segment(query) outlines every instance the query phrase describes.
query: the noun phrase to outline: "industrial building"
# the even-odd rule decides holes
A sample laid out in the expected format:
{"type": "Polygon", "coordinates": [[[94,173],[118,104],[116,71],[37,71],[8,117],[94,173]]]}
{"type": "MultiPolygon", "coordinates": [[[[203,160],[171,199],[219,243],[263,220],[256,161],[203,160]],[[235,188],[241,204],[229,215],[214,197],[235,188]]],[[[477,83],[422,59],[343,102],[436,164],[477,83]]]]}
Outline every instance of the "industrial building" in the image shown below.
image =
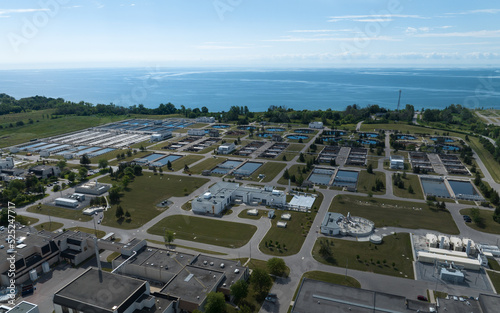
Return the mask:
{"type": "Polygon", "coordinates": [[[75,187],[75,192],[77,193],[95,195],[101,195],[109,190],[111,186],[107,184],[100,183],[96,181],[92,181],[79,185],[75,187]]]}
{"type": "Polygon", "coordinates": [[[194,120],[198,123],[215,123],[215,119],[214,117],[210,117],[202,116],[204,117],[199,117],[194,120]]]}
{"type": "Polygon", "coordinates": [[[55,205],[60,206],[72,208],[74,208],[78,207],[79,203],[79,201],[74,199],[64,198],[56,198],[55,201],[55,205]]]}
{"type": "Polygon", "coordinates": [[[165,296],[160,298],[151,293],[149,283],[146,281],[100,270],[93,268],[89,268],[83,273],[54,294],[53,301],[55,313],[76,312],[97,312],[108,313],[122,312],[126,313],[139,312],[151,312],[166,313],[174,312],[174,301],[165,296]]]}
{"type": "Polygon", "coordinates": [[[229,143],[231,144],[227,144],[221,145],[219,146],[217,152],[220,154],[229,154],[233,152],[236,148],[236,145],[233,143],[229,143]]]}
{"type": "Polygon", "coordinates": [[[205,134],[205,130],[203,129],[189,129],[188,131],[188,135],[191,136],[204,136],[205,134]]]}
{"type": "Polygon", "coordinates": [[[210,188],[209,191],[198,197],[192,201],[192,212],[199,214],[207,214],[220,215],[227,207],[235,202],[241,202],[247,204],[259,204],[280,207],[286,206],[286,196],[284,192],[279,190],[274,190],[272,186],[267,186],[264,188],[260,188],[241,186],[237,183],[219,182],[210,188]]]}
{"type": "Polygon", "coordinates": [[[390,168],[393,169],[404,169],[404,157],[402,156],[395,155],[391,155],[390,158],[390,168]]]}
{"type": "Polygon", "coordinates": [[[318,129],[323,129],[324,125],[323,126],[323,122],[313,122],[309,123],[309,128],[318,129]]]}
{"type": "Polygon", "coordinates": [[[435,304],[405,298],[401,296],[373,291],[369,290],[345,286],[304,278],[301,283],[297,296],[291,311],[293,313],[312,313],[347,312],[371,313],[394,312],[414,312],[419,312],[423,313],[436,312],[435,304]]]}
{"type": "Polygon", "coordinates": [[[331,212],[327,212],[321,225],[320,229],[322,234],[332,236],[341,235],[345,236],[348,235],[357,237],[368,236],[373,232],[374,226],[373,222],[364,218],[351,216],[349,212],[347,217],[339,213],[331,212]]]}
{"type": "Polygon", "coordinates": [[[195,255],[145,246],[140,243],[146,241],[138,241],[130,245],[135,252],[124,254],[112,261],[113,268],[120,274],[148,281],[152,285],[162,288],[157,294],[178,298],[175,308],[185,312],[190,312],[204,307],[208,293],[213,291],[222,292],[227,299],[231,299],[230,287],[239,280],[248,279],[248,268],[241,266],[239,261],[222,259],[202,254],[195,255]]]}
{"type": "Polygon", "coordinates": [[[14,161],[12,157],[7,157],[3,160],[0,160],[0,170],[5,169],[10,169],[14,168],[14,161]]]}
{"type": "Polygon", "coordinates": [[[37,178],[42,179],[48,178],[53,176],[57,177],[60,175],[61,171],[58,166],[41,165],[37,165],[29,169],[29,173],[30,173],[34,174],[37,178]]]}
{"type": "Polygon", "coordinates": [[[163,131],[161,132],[157,132],[151,135],[150,140],[151,142],[155,142],[164,140],[168,139],[172,137],[172,132],[170,131],[163,131]]]}

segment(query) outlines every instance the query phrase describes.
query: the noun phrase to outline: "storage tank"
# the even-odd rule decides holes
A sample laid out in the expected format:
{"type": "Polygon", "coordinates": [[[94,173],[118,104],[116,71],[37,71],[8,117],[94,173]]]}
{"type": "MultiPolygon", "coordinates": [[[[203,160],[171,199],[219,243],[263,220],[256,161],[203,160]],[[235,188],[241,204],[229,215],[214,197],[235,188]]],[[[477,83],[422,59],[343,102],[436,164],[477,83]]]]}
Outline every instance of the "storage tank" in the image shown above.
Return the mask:
{"type": "Polygon", "coordinates": [[[44,273],[48,273],[50,270],[50,264],[49,266],[48,262],[44,262],[43,264],[42,262],[42,269],[44,273]]]}
{"type": "Polygon", "coordinates": [[[453,246],[453,250],[456,251],[461,251],[463,250],[463,246],[462,239],[461,239],[457,237],[454,236],[450,237],[450,242],[453,246]]]}
{"type": "Polygon", "coordinates": [[[439,248],[444,249],[445,249],[449,250],[450,246],[450,242],[449,237],[448,237],[444,235],[439,235],[438,238],[439,248]]]}
{"type": "Polygon", "coordinates": [[[31,281],[35,281],[39,278],[38,277],[36,269],[34,269],[29,272],[29,276],[31,280],[31,281]]]}
{"type": "Polygon", "coordinates": [[[437,246],[438,240],[436,235],[434,234],[429,233],[427,234],[426,235],[426,242],[429,247],[433,248],[437,248],[437,246]]]}

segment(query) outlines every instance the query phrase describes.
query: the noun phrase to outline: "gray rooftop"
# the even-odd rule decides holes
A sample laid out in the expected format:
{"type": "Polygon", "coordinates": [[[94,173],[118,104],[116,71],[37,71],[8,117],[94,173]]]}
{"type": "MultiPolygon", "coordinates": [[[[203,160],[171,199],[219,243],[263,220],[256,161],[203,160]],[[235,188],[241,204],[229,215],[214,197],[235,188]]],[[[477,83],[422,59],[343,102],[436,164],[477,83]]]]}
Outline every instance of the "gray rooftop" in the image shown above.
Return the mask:
{"type": "MultiPolygon", "coordinates": [[[[138,254],[128,263],[147,267],[163,268],[175,274],[179,272],[184,266],[191,264],[195,256],[190,254],[174,252],[163,249],[160,249],[152,247],[148,247],[138,254]]],[[[123,258],[124,261],[127,258],[123,258]]]]}
{"type": "Polygon", "coordinates": [[[28,312],[34,308],[36,307],[36,305],[25,301],[23,301],[19,303],[14,307],[7,312],[12,313],[24,313],[28,312]]]}
{"type": "Polygon", "coordinates": [[[227,285],[221,287],[229,289],[232,284],[237,281],[241,279],[244,274],[246,270],[246,267],[241,266],[240,262],[238,261],[224,259],[206,255],[200,254],[196,260],[191,265],[211,270],[215,270],[220,271],[225,273],[225,280],[222,282],[227,285]],[[224,267],[221,267],[221,264],[224,264],[224,267]],[[235,270],[238,270],[238,273],[235,273],[235,270]]]}
{"type": "Polygon", "coordinates": [[[186,266],[183,270],[162,289],[160,293],[182,297],[182,300],[194,303],[201,305],[204,301],[207,294],[216,288],[224,276],[223,272],[216,270],[212,270],[191,266],[186,266]]]}
{"type": "Polygon", "coordinates": [[[499,311],[500,307],[500,297],[498,296],[488,295],[484,294],[480,294],[479,297],[479,301],[481,305],[481,307],[484,313],[494,313],[499,311]]]}
{"type": "Polygon", "coordinates": [[[321,225],[321,227],[326,227],[334,229],[335,228],[340,228],[340,227],[337,223],[338,220],[344,217],[342,214],[333,212],[327,212],[321,225]]]}
{"type": "Polygon", "coordinates": [[[85,311],[101,313],[114,311],[130,298],[134,299],[143,294],[147,290],[146,282],[133,278],[103,271],[99,272],[96,268],[89,268],[88,270],[58,291],[54,295],[54,303],[73,308],[80,308],[81,311],[85,311]]]}
{"type": "MultiPolygon", "coordinates": [[[[21,249],[16,249],[16,255],[17,255],[16,259],[29,256],[31,252],[27,254],[23,252],[26,251],[31,247],[35,246],[38,247],[42,247],[48,244],[51,240],[54,234],[49,232],[43,232],[45,231],[37,232],[36,230],[33,232],[29,232],[29,228],[26,227],[23,229],[16,228],[16,238],[25,237],[25,239],[23,243],[27,245],[27,246],[21,249]]],[[[10,247],[7,241],[8,233],[8,229],[6,228],[0,232],[0,244],[5,246],[3,249],[0,249],[0,258],[3,260],[7,260],[7,251],[10,247]]]]}
{"type": "Polygon", "coordinates": [[[428,312],[431,304],[424,302],[412,301],[408,301],[408,309],[406,306],[406,301],[405,297],[376,292],[362,289],[327,283],[309,279],[304,279],[300,287],[292,312],[295,313],[306,313],[357,312],[362,313],[385,312],[383,313],[415,312],[419,309],[421,313],[428,312]]]}

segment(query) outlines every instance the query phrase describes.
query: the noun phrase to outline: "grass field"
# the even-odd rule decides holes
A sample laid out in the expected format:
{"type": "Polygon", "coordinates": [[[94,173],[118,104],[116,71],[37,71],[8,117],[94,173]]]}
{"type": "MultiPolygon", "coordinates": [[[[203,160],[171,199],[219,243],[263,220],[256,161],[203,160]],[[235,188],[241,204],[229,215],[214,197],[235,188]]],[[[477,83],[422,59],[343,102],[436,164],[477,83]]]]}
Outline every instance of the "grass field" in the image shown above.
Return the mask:
{"type": "Polygon", "coordinates": [[[29,212],[57,217],[74,220],[85,221],[89,221],[93,218],[90,216],[82,214],[82,210],[74,209],[69,209],[52,206],[45,205],[41,205],[39,210],[37,204],[28,208],[27,211],[29,212]]]}
{"type": "MultiPolygon", "coordinates": [[[[174,243],[171,243],[168,247],[173,249],[180,248],[187,249],[195,251],[202,253],[217,255],[226,255],[228,254],[212,251],[213,250],[208,250],[196,248],[191,247],[182,245],[178,245],[174,243]]],[[[151,239],[146,239],[146,241],[156,244],[162,245],[166,245],[165,244],[163,241],[159,241],[151,239]]]]}
{"type": "Polygon", "coordinates": [[[286,166],[287,165],[286,163],[276,162],[266,162],[251,175],[250,178],[253,181],[260,181],[259,177],[258,179],[259,174],[265,174],[265,176],[262,180],[262,182],[269,182],[275,178],[286,166]]]}
{"type": "Polygon", "coordinates": [[[210,158],[203,161],[197,164],[190,168],[190,172],[196,174],[201,174],[203,170],[210,170],[214,168],[217,165],[221,163],[227,159],[218,157],[216,158],[210,158]]]}
{"type": "Polygon", "coordinates": [[[320,271],[311,271],[303,274],[302,278],[305,278],[317,280],[329,283],[341,285],[350,287],[361,288],[361,284],[355,279],[353,277],[332,273],[320,271]]]}
{"type": "Polygon", "coordinates": [[[423,228],[431,230],[436,230],[448,234],[459,234],[459,231],[449,212],[441,210],[430,209],[426,203],[415,203],[403,201],[384,199],[379,199],[350,195],[340,195],[335,197],[330,206],[329,211],[341,213],[345,215],[349,212],[353,215],[366,218],[374,222],[376,227],[381,227],[390,226],[417,229],[423,228]]]}
{"type": "Polygon", "coordinates": [[[172,230],[175,234],[175,238],[232,248],[238,248],[245,245],[251,238],[257,229],[255,226],[241,223],[226,222],[215,218],[205,218],[189,216],[175,215],[165,218],[147,230],[148,233],[161,236],[164,235],[165,230],[172,230]]]}
{"type": "Polygon", "coordinates": [[[51,109],[47,110],[35,111],[24,113],[19,113],[3,115],[0,116],[0,125],[4,126],[0,131],[0,148],[18,144],[37,138],[41,138],[58,135],[104,124],[125,119],[125,116],[108,116],[104,117],[92,116],[65,116],[55,119],[49,119],[46,115],[51,114],[56,110],[51,109]],[[25,125],[21,126],[7,127],[11,123],[15,125],[17,121],[23,121],[25,125]],[[28,121],[30,118],[34,121],[33,124],[29,124],[28,121]],[[46,117],[44,119],[42,115],[46,117]]]}
{"type": "MultiPolygon", "coordinates": [[[[151,173],[145,173],[141,176],[135,177],[133,182],[129,183],[128,190],[124,192],[119,204],[123,208],[124,212],[129,211],[131,215],[131,220],[117,220],[115,216],[117,205],[113,205],[109,210],[105,212],[102,224],[108,226],[126,229],[132,229],[137,228],[144,224],[165,210],[167,208],[161,208],[156,206],[158,203],[171,197],[181,197],[191,193],[206,183],[208,179],[165,174],[161,175],[154,175],[151,173]]],[[[99,181],[106,183],[115,183],[107,176],[99,181]]]]}
{"type": "Polygon", "coordinates": [[[56,222],[51,222],[53,223],[47,222],[33,226],[39,231],[42,230],[49,231],[51,232],[63,227],[64,225],[64,224],[56,222]]]}
{"type": "MultiPolygon", "coordinates": [[[[401,189],[396,186],[393,185],[393,192],[395,196],[408,199],[424,199],[423,193],[419,180],[418,175],[406,174],[406,178],[402,178],[403,181],[405,186],[405,189],[401,189]],[[413,194],[408,192],[408,188],[411,184],[413,190],[413,194]]],[[[392,184],[394,180],[392,177],[392,184]]]]}
{"type": "Polygon", "coordinates": [[[487,270],[488,275],[497,293],[499,293],[500,291],[500,274],[499,272],[495,272],[493,271],[487,270]]]}
{"type": "Polygon", "coordinates": [[[488,264],[490,268],[491,269],[496,271],[500,271],[500,265],[496,260],[492,258],[488,258],[488,264]]]}
{"type": "Polygon", "coordinates": [[[17,215],[15,220],[24,225],[31,225],[36,224],[39,220],[38,218],[30,217],[22,215],[17,215]]]}
{"type": "Polygon", "coordinates": [[[477,154],[482,161],[494,180],[498,183],[500,183],[500,166],[498,162],[494,158],[489,151],[485,150],[477,137],[469,136],[469,141],[467,142],[470,146],[477,154]]]}
{"type": "Polygon", "coordinates": [[[409,125],[405,123],[401,123],[379,124],[369,124],[363,123],[361,126],[361,131],[373,131],[374,129],[395,130],[405,133],[408,131],[412,134],[417,134],[415,133],[424,134],[433,134],[436,130],[424,127],[421,127],[413,125],[409,125]]]}
{"type": "MultiPolygon", "coordinates": [[[[493,217],[494,211],[479,209],[480,215],[482,219],[482,225],[478,226],[477,224],[473,222],[469,223],[464,223],[469,227],[479,231],[494,234],[500,234],[500,223],[494,222],[493,217]],[[482,227],[479,226],[484,226],[482,227]]],[[[459,211],[461,215],[467,215],[471,216],[471,209],[463,209],[459,211]]]]}
{"type": "Polygon", "coordinates": [[[368,242],[356,242],[331,238],[321,238],[317,240],[314,246],[312,254],[315,259],[322,263],[339,267],[352,269],[405,278],[413,279],[414,275],[412,262],[413,260],[411,244],[409,234],[403,233],[400,234],[387,236],[383,238],[383,243],[379,245],[375,245],[368,242]],[[320,254],[320,240],[328,244],[332,256],[326,257],[320,254]]]}
{"type": "MultiPolygon", "coordinates": [[[[288,169],[290,177],[293,175],[295,175],[298,180],[298,178],[301,174],[303,178],[305,180],[309,177],[311,170],[307,171],[304,174],[302,170],[307,167],[306,166],[305,164],[299,164],[301,165],[296,164],[294,165],[293,165],[288,169]],[[300,171],[299,173],[299,169],[300,167],[300,171]]],[[[288,180],[287,180],[282,177],[280,177],[278,181],[278,184],[288,185],[288,180]]],[[[297,185],[296,184],[292,182],[291,184],[293,185],[297,185]]]]}
{"type": "Polygon", "coordinates": [[[106,232],[101,230],[97,230],[97,233],[94,229],[83,227],[72,227],[67,230],[78,231],[90,234],[95,235],[97,234],[97,238],[101,238],[105,236],[106,234],[106,232]]]}
{"type": "Polygon", "coordinates": [[[291,211],[287,212],[278,211],[275,218],[272,221],[272,225],[266,235],[259,244],[259,248],[262,252],[270,255],[283,256],[293,255],[299,252],[313,222],[315,214],[296,212],[291,211]],[[287,221],[287,224],[286,228],[280,228],[276,226],[277,222],[284,221],[279,217],[284,213],[288,213],[292,215],[291,220],[287,221]]]}
{"type": "Polygon", "coordinates": [[[375,171],[371,174],[368,173],[367,170],[362,170],[359,174],[357,186],[358,192],[370,193],[368,192],[370,192],[375,195],[380,195],[385,194],[386,190],[386,188],[384,187],[384,188],[379,191],[372,190],[372,186],[374,189],[376,180],[379,179],[384,185],[385,186],[386,183],[385,173],[375,171]]]}
{"type": "MultiPolygon", "coordinates": [[[[174,171],[178,171],[184,168],[185,165],[189,165],[204,158],[203,156],[197,155],[186,155],[181,158],[176,160],[172,162],[172,168],[174,171]]],[[[166,167],[165,165],[165,169],[166,171],[166,167]]]]}

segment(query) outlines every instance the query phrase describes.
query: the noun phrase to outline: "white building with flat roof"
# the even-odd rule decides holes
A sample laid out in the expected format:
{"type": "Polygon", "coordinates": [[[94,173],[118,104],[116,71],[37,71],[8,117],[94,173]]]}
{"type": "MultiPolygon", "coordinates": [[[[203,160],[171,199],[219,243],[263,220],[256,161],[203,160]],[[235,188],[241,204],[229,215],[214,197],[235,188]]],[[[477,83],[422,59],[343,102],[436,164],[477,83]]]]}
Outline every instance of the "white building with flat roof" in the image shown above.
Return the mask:
{"type": "Polygon", "coordinates": [[[323,122],[312,122],[310,123],[309,124],[309,128],[318,129],[323,129],[324,127],[323,122]]]}
{"type": "Polygon", "coordinates": [[[7,157],[6,159],[2,160],[0,160],[0,170],[3,169],[10,169],[14,168],[14,162],[12,157],[7,157]]]}
{"type": "Polygon", "coordinates": [[[215,117],[211,117],[203,116],[204,117],[200,117],[196,118],[196,122],[201,123],[214,123],[215,121],[215,117]]]}
{"type": "Polygon", "coordinates": [[[391,155],[390,158],[390,168],[393,169],[404,169],[404,157],[402,156],[395,155],[391,155]]]}
{"type": "Polygon", "coordinates": [[[229,143],[231,144],[225,144],[218,147],[218,153],[221,154],[229,154],[233,152],[236,148],[236,145],[233,143],[229,143]]]}
{"type": "Polygon", "coordinates": [[[246,204],[259,204],[279,207],[286,205],[286,196],[284,192],[279,190],[275,190],[272,186],[267,186],[263,188],[258,188],[245,186],[241,186],[237,183],[219,182],[213,186],[205,193],[196,198],[192,202],[192,212],[199,214],[208,214],[219,215],[230,205],[236,200],[246,204]]]}
{"type": "Polygon", "coordinates": [[[189,129],[188,131],[188,135],[191,136],[204,136],[205,134],[205,130],[203,129],[189,129]]]}

